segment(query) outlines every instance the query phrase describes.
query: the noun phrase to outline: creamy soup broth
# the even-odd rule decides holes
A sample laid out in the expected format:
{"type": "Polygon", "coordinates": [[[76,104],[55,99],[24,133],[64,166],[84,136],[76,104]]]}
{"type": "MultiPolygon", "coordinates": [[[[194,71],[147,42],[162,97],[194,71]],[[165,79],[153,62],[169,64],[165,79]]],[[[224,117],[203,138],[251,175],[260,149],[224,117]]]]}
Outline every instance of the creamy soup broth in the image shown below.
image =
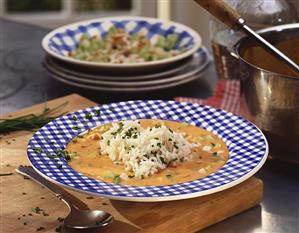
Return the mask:
{"type": "MultiPolygon", "coordinates": [[[[218,137],[214,134],[198,127],[179,122],[169,121],[142,119],[140,121],[142,128],[153,127],[157,124],[163,124],[176,132],[185,132],[187,141],[201,144],[195,150],[195,156],[193,156],[192,160],[182,163],[175,167],[168,167],[158,173],[144,179],[130,178],[126,180],[121,180],[120,184],[139,186],[155,185],[154,186],[180,183],[202,178],[220,169],[228,160],[229,152],[225,143],[218,137]],[[205,151],[202,149],[206,146],[210,147],[211,151],[205,151]]],[[[81,136],[75,138],[68,144],[66,149],[70,153],[75,153],[78,155],[71,159],[69,165],[75,170],[89,177],[107,182],[114,183],[113,179],[110,174],[118,174],[125,173],[130,174],[124,169],[124,165],[114,163],[107,155],[100,153],[99,142],[101,138],[101,134],[109,129],[111,125],[102,125],[81,136]]]]}

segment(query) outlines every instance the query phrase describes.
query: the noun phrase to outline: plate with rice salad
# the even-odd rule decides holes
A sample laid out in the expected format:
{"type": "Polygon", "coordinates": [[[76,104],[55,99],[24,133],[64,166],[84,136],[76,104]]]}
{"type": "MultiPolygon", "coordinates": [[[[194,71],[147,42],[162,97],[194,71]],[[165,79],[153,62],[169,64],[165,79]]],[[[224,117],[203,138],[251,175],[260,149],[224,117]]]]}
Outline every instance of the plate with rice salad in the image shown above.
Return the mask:
{"type": "Polygon", "coordinates": [[[166,201],[192,198],[217,192],[239,184],[256,173],[264,163],[268,154],[268,144],[262,132],[252,123],[238,116],[220,109],[189,103],[170,101],[151,100],[149,101],[131,101],[107,104],[93,107],[73,112],[58,118],[43,127],[33,135],[29,142],[27,151],[29,160],[35,170],[49,180],[62,186],[86,193],[119,200],[147,202],[166,201]]]}

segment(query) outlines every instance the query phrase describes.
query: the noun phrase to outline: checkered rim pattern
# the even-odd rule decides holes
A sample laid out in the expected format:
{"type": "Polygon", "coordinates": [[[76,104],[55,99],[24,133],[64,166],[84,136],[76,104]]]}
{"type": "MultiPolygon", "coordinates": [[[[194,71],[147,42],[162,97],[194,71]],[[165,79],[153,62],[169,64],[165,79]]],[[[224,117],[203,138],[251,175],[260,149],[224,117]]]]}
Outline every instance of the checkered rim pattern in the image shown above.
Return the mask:
{"type": "Polygon", "coordinates": [[[143,34],[154,43],[157,40],[158,36],[166,36],[174,33],[178,35],[178,41],[175,47],[178,49],[179,48],[191,49],[194,45],[195,42],[193,37],[190,33],[183,29],[173,24],[165,24],[161,22],[157,22],[138,19],[117,19],[105,20],[101,21],[99,18],[99,21],[84,23],[78,25],[74,25],[67,28],[56,33],[49,39],[48,46],[52,51],[60,55],[64,56],[68,56],[68,53],[76,48],[79,40],[83,34],[87,34],[90,36],[98,35],[102,38],[107,34],[109,29],[113,26],[118,28],[122,28],[130,34],[139,33],[143,34]]]}
{"type": "Polygon", "coordinates": [[[29,142],[27,151],[29,159],[34,168],[42,174],[53,181],[74,189],[96,195],[104,196],[115,199],[134,200],[138,199],[155,201],[171,199],[182,199],[186,196],[199,196],[214,192],[216,192],[234,185],[253,175],[263,163],[267,157],[268,149],[268,145],[264,136],[256,126],[244,119],[231,113],[218,109],[207,106],[183,102],[153,100],[149,101],[130,101],[92,107],[65,115],[49,123],[34,134],[29,142]],[[138,119],[163,119],[190,123],[203,128],[218,135],[227,145],[230,153],[228,162],[218,171],[206,177],[192,181],[173,185],[159,186],[130,186],[107,183],[90,178],[73,170],[63,158],[57,162],[47,156],[59,149],[64,149],[69,141],[80,133],[82,133],[91,128],[104,124],[121,120],[138,119]],[[86,114],[92,114],[92,119],[88,120],[85,118],[86,114]],[[42,153],[36,153],[36,148],[42,148],[42,153]],[[96,116],[96,111],[100,111],[100,115],[96,116]]]}

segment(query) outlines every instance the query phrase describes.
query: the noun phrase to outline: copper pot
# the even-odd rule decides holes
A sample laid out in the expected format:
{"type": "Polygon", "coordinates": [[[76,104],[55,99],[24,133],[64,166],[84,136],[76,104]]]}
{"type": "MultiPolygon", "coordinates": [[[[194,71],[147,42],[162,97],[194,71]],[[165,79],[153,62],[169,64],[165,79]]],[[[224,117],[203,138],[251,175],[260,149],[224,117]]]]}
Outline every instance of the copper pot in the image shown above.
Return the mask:
{"type": "MultiPolygon", "coordinates": [[[[244,37],[237,42],[234,46],[235,55],[240,59],[241,67],[241,115],[259,126],[265,134],[269,142],[270,152],[270,156],[274,159],[282,160],[299,164],[299,78],[294,76],[292,72],[264,50],[257,46],[255,42],[246,37],[244,37]]],[[[291,58],[299,64],[299,24],[289,24],[268,28],[258,32],[270,42],[278,47],[291,58]]]]}

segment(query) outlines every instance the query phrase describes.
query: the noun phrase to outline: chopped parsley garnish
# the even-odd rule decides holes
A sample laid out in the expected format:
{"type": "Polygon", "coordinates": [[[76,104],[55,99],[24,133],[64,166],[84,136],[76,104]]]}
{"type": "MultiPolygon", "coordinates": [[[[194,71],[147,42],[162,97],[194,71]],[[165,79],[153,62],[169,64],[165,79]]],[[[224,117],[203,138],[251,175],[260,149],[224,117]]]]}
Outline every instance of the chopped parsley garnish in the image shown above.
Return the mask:
{"type": "Polygon", "coordinates": [[[37,154],[41,154],[42,152],[42,148],[34,148],[34,150],[37,154]]]}
{"type": "Polygon", "coordinates": [[[73,126],[72,129],[75,130],[79,130],[81,128],[78,126],[73,126]]]}
{"type": "Polygon", "coordinates": [[[173,177],[172,176],[171,174],[167,174],[166,177],[167,178],[169,179],[173,177]]]}
{"type": "Polygon", "coordinates": [[[134,178],[134,175],[128,175],[128,178],[134,178]]]}
{"type": "Polygon", "coordinates": [[[144,175],[141,175],[141,179],[144,179],[144,175]]]}
{"type": "Polygon", "coordinates": [[[172,133],[173,133],[173,130],[170,128],[167,129],[172,133]]]}
{"type": "Polygon", "coordinates": [[[45,230],[45,229],[46,228],[41,226],[37,228],[36,231],[40,231],[45,230]]]}
{"type": "Polygon", "coordinates": [[[107,140],[107,145],[110,146],[110,140],[107,140]]]}
{"type": "Polygon", "coordinates": [[[66,150],[61,149],[57,150],[56,150],[54,154],[53,154],[47,156],[55,160],[60,160],[58,159],[63,158],[67,161],[69,161],[73,158],[80,155],[77,154],[79,153],[73,152],[75,153],[70,153],[66,150]]]}
{"type": "Polygon", "coordinates": [[[75,121],[77,121],[78,120],[77,116],[74,116],[71,118],[75,121]]]}
{"type": "Polygon", "coordinates": [[[136,139],[138,137],[137,134],[137,128],[135,127],[136,128],[132,128],[134,127],[130,128],[125,132],[125,136],[123,137],[131,138],[132,138],[132,137],[136,139]]]}
{"type": "Polygon", "coordinates": [[[86,115],[85,113],[85,119],[90,120],[92,119],[92,114],[91,113],[87,113],[86,115]]]}
{"type": "Polygon", "coordinates": [[[217,145],[215,143],[211,142],[212,147],[215,147],[217,145]]]}
{"type": "Polygon", "coordinates": [[[58,216],[57,221],[62,222],[64,221],[64,218],[63,217],[59,217],[58,216]]]}
{"type": "Polygon", "coordinates": [[[95,110],[95,116],[100,116],[101,112],[100,114],[100,110],[95,110]]]}
{"type": "Polygon", "coordinates": [[[174,142],[173,145],[174,148],[178,149],[180,147],[178,147],[176,142],[174,142]]]}
{"type": "Polygon", "coordinates": [[[160,156],[160,159],[163,164],[167,164],[167,163],[162,156],[161,158],[160,156]]]}
{"type": "Polygon", "coordinates": [[[41,208],[37,207],[34,207],[30,210],[33,210],[31,211],[37,214],[40,214],[43,210],[41,208]]]}
{"type": "Polygon", "coordinates": [[[213,152],[212,155],[214,156],[218,156],[218,153],[217,152],[213,152]]]}
{"type": "Polygon", "coordinates": [[[115,184],[119,184],[121,181],[121,179],[119,175],[115,175],[113,179],[113,181],[115,184]]]}

